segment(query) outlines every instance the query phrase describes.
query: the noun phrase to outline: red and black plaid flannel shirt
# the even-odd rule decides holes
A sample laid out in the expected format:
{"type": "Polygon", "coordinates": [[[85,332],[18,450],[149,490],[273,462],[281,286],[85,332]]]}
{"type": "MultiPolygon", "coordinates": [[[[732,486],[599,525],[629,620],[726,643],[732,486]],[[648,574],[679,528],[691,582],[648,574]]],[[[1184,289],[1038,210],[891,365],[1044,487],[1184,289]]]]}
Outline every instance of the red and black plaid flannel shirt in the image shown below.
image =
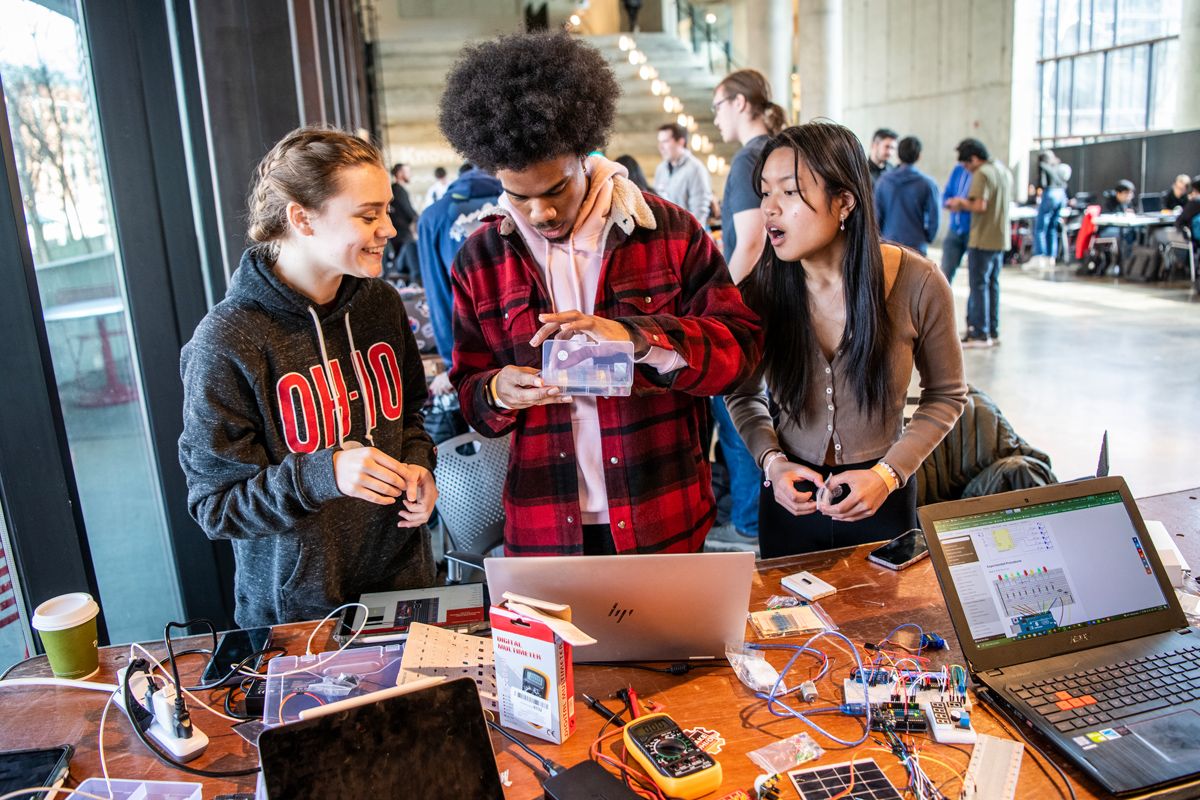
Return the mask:
{"type": "MultiPolygon", "coordinates": [[[[594,313],[636,328],[649,344],[679,352],[688,366],[663,376],[649,366],[637,366],[632,396],[598,399],[602,454],[612,536],[618,552],[699,552],[715,515],[710,469],[702,444],[707,434],[709,412],[706,397],[722,394],[745,380],[761,354],[762,333],[757,316],[745,306],[712,240],[686,211],[655,197],[636,195],[629,210],[614,196],[612,223],[606,239],[594,313]]],[[[504,494],[506,516],[505,543],[508,556],[582,554],[583,540],[570,406],[556,403],[515,411],[494,410],[485,399],[485,383],[505,364],[541,368],[541,353],[528,343],[540,326],[537,315],[554,311],[541,272],[511,219],[498,216],[471,236],[457,255],[452,270],[455,306],[453,367],[450,374],[467,421],[482,435],[496,437],[513,432],[508,478],[504,494]]]]}

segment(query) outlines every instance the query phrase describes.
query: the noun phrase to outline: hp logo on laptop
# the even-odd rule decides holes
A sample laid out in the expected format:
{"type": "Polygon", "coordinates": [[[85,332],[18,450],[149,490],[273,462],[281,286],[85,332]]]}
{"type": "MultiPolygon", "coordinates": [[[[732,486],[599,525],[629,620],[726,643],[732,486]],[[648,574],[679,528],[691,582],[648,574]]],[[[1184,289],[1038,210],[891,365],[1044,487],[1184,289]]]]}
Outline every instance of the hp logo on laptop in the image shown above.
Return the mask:
{"type": "Polygon", "coordinates": [[[614,603],[608,614],[609,617],[616,617],[616,621],[618,624],[627,616],[632,615],[634,609],[620,609],[617,602],[614,603]]]}

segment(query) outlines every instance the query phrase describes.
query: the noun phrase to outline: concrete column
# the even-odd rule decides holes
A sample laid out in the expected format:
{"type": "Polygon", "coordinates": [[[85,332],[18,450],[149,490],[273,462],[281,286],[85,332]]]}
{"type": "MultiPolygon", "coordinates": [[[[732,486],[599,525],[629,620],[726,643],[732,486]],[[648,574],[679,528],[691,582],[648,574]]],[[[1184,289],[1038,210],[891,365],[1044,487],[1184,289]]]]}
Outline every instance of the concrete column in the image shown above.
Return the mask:
{"type": "Polygon", "coordinates": [[[843,0],[798,0],[797,26],[798,30],[796,63],[799,83],[799,108],[795,109],[801,122],[807,122],[820,116],[841,122],[843,108],[843,0]]]}
{"type": "Polygon", "coordinates": [[[1200,95],[1200,2],[1183,2],[1181,29],[1177,50],[1179,62],[1178,67],[1174,74],[1178,79],[1176,102],[1176,113],[1174,126],[1175,130],[1188,130],[1200,128],[1200,108],[1195,101],[1200,95]]]}
{"type": "MultiPolygon", "coordinates": [[[[772,88],[772,100],[784,108],[788,113],[790,102],[790,77],[792,66],[792,45],[794,26],[792,0],[745,0],[744,7],[745,36],[744,45],[734,55],[735,60],[742,59],[746,60],[745,66],[760,70],[767,78],[772,88]]],[[[735,16],[735,27],[738,20],[735,16]]]]}

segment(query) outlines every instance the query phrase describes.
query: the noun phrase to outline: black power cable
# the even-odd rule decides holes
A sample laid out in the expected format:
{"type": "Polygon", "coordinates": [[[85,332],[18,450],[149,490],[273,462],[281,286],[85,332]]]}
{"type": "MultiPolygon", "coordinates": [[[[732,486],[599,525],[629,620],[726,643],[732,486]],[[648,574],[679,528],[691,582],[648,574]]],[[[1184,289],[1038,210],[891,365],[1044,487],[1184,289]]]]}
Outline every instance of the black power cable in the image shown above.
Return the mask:
{"type": "Polygon", "coordinates": [[[150,675],[149,661],[139,658],[131,662],[126,670],[122,685],[123,699],[130,718],[132,727],[137,737],[158,760],[166,765],[197,776],[212,778],[228,778],[252,775],[260,771],[259,767],[227,771],[205,770],[189,766],[176,760],[151,740],[143,728],[148,729],[153,720],[153,715],[151,710],[148,721],[145,715],[146,709],[133,695],[130,686],[131,673],[142,672],[150,675]],[[141,714],[135,709],[141,709],[141,714]]]}
{"type": "Polygon", "coordinates": [[[548,775],[552,777],[563,771],[564,767],[549,759],[542,756],[500,726],[494,723],[490,720],[484,720],[490,728],[509,740],[527,753],[541,765],[548,775]]]}

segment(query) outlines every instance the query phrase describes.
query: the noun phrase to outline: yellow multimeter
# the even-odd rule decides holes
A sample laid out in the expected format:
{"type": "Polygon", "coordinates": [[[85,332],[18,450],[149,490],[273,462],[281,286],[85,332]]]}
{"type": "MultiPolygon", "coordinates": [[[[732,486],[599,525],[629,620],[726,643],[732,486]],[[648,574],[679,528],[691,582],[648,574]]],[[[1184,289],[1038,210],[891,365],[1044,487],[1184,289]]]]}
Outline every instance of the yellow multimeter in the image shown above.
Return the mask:
{"type": "Polygon", "coordinates": [[[719,788],[723,778],[721,765],[695,744],[667,714],[657,713],[642,716],[624,726],[623,737],[626,749],[666,795],[687,800],[701,797],[719,788]]]}

